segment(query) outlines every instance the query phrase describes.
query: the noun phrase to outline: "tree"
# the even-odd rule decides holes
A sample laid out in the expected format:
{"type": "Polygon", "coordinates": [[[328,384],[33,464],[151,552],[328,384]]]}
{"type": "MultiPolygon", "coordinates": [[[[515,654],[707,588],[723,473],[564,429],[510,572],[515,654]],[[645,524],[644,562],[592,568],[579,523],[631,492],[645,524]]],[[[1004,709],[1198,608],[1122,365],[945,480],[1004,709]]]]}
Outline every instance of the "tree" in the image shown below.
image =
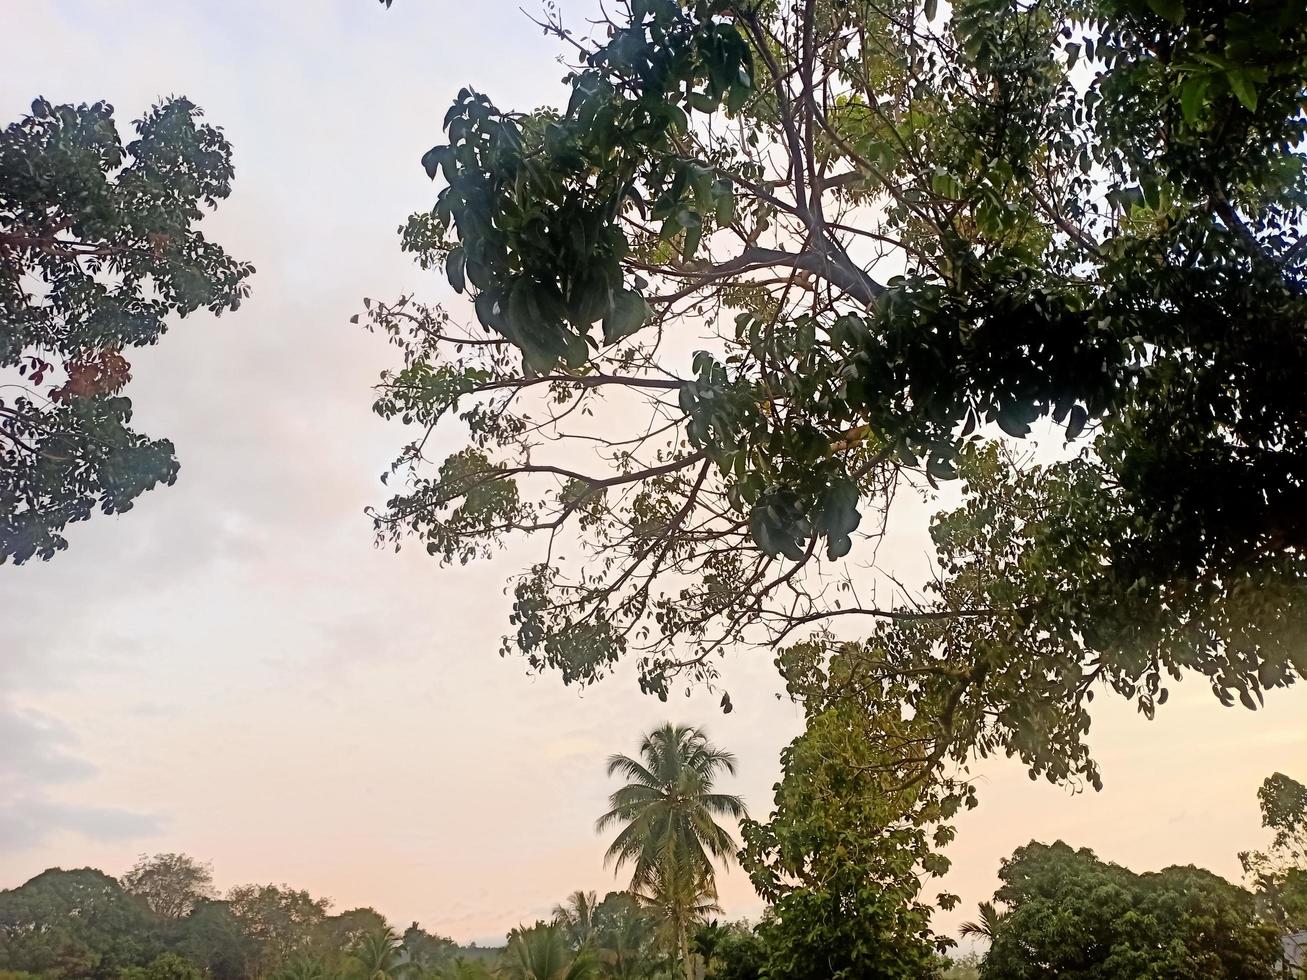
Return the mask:
{"type": "Polygon", "coordinates": [[[597,893],[578,890],[570,895],[565,903],[555,907],[553,914],[553,921],[562,931],[570,948],[577,950],[589,947],[594,940],[597,926],[595,919],[597,908],[597,893]]]}
{"type": "Polygon", "coordinates": [[[151,856],[142,855],[132,869],[120,879],[123,890],[139,897],[157,914],[170,918],[179,918],[189,915],[198,905],[214,896],[211,865],[197,861],[188,855],[175,853],[161,853],[151,856]]]}
{"type": "MultiPolygon", "coordinates": [[[[782,751],[782,778],[776,787],[773,810],[766,823],[750,820],[741,825],[744,845],[739,858],[760,896],[770,903],[769,916],[756,927],[767,956],[763,976],[801,980],[855,980],[862,977],[910,979],[932,975],[937,950],[950,943],[934,936],[930,928],[931,904],[922,893],[928,881],[947,872],[950,861],[939,852],[955,835],[948,822],[962,807],[976,804],[971,786],[946,779],[904,779],[898,763],[903,746],[928,744],[933,718],[884,717],[845,694],[853,678],[850,661],[836,657],[828,675],[814,662],[803,668],[791,651],[784,664],[792,694],[806,706],[806,730],[782,751]],[[887,746],[877,733],[894,730],[901,742],[887,746]]],[[[953,894],[940,893],[933,903],[948,910],[959,901],[953,894]]]]}
{"type": "Polygon", "coordinates": [[[683,854],[673,851],[662,856],[654,867],[650,878],[641,885],[632,887],[631,893],[641,907],[651,914],[655,924],[655,937],[671,962],[676,963],[684,980],[695,980],[697,960],[691,941],[692,930],[712,915],[721,912],[713,879],[700,865],[687,859],[683,854]]]}
{"type": "Polygon", "coordinates": [[[273,975],[273,980],[332,980],[336,976],[321,959],[310,956],[299,956],[289,960],[280,966],[273,975]]]}
{"type": "Polygon", "coordinates": [[[255,947],[256,955],[253,972],[256,977],[265,976],[292,958],[311,954],[322,928],[330,902],[325,899],[314,899],[308,892],[270,884],[261,886],[252,884],[235,887],[227,895],[229,911],[255,947]]]}
{"type": "Polygon", "coordinates": [[[252,975],[258,951],[254,942],[246,933],[241,922],[232,913],[229,903],[222,901],[205,901],[196,906],[181,923],[175,946],[177,951],[200,966],[211,980],[244,980],[252,975]]]}
{"type": "Polygon", "coordinates": [[[735,773],[735,756],[711,744],[702,729],[667,724],[649,733],[641,743],[638,760],[619,753],[609,757],[607,775],[620,774],[631,781],[610,795],[609,810],[598,819],[595,829],[601,833],[614,826],[622,827],[605,855],[620,868],[628,862],[633,866],[631,888],[645,902],[667,916],[687,978],[692,977],[689,926],[712,908],[716,894],[714,860],[731,861],[738,846],[729,832],[715,822],[722,817],[741,819],[747,815],[740,797],[712,791],[719,772],[735,773]]]}
{"type": "Polygon", "coordinates": [[[1240,861],[1270,920],[1285,934],[1307,931],[1307,786],[1281,773],[1276,773],[1265,779],[1258,792],[1263,826],[1275,832],[1272,843],[1268,850],[1240,852],[1240,861]]]}
{"type": "Polygon", "coordinates": [[[531,927],[520,927],[511,933],[505,956],[504,971],[514,980],[586,980],[596,975],[595,963],[586,952],[575,953],[570,949],[562,929],[556,925],[539,922],[531,927]]]}
{"type": "Polygon", "coordinates": [[[1106,978],[1163,977],[1272,978],[1280,947],[1276,929],[1258,919],[1252,894],[1208,872],[1194,867],[1176,867],[1141,875],[1099,860],[1089,849],[1074,850],[1062,842],[1051,845],[1032,843],[1016,850],[1000,867],[1001,885],[995,896],[1010,909],[982,963],[981,976],[1018,980],[1025,977],[1106,978]]]}
{"type": "Polygon", "coordinates": [[[389,932],[390,928],[384,917],[374,909],[367,907],[360,907],[325,917],[314,940],[314,945],[319,948],[324,964],[338,972],[346,968],[351,953],[369,934],[381,934],[389,932]]]}
{"type": "Polygon", "coordinates": [[[184,317],[204,308],[215,314],[240,307],[253,267],[232,258],[197,229],[205,207],[213,208],[231,192],[231,149],[220,129],[199,123],[200,109],[182,97],[158,103],[135,124],[137,138],[123,146],[110,104],[55,105],[38,97],[30,115],[0,131],[0,367],[10,383],[0,405],[0,562],[48,559],[68,544],[62,533],[68,524],[87,519],[96,507],[107,514],[127,512],[142,492],[175,481],[179,469],[172,444],[131,431],[132,401],[122,393],[131,376],[126,350],[157,343],[173,314],[184,317]]]}
{"type": "Polygon", "coordinates": [[[656,923],[648,910],[644,909],[629,892],[614,892],[607,894],[594,911],[594,953],[606,976],[616,980],[642,980],[651,976],[663,961],[655,943],[656,923]]]}
{"type": "Polygon", "coordinates": [[[999,910],[992,901],[980,902],[978,919],[964,922],[959,929],[959,933],[964,937],[973,937],[982,939],[991,944],[997,936],[1006,914],[999,910]]]}
{"type": "Polygon", "coordinates": [[[459,329],[448,313],[411,300],[367,304],[367,321],[401,347],[403,367],[382,377],[375,411],[418,428],[394,466],[405,482],[374,515],[381,540],[417,539],[442,562],[468,562],[533,534],[548,548],[516,578],[506,649],[574,684],[596,681],[629,654],[645,689],[665,697],[674,678],[713,679],[715,655],[741,640],[785,641],[824,624],[875,623],[863,654],[886,719],[899,713],[877,686],[882,677],[912,713],[940,719],[919,769],[1009,750],[1052,780],[1099,779],[1084,743],[1088,699],[1105,684],[1151,715],[1186,670],[1208,678],[1221,701],[1248,705],[1307,674],[1301,637],[1307,572],[1307,392],[1295,381],[1307,367],[1302,90],[1307,83],[1307,23],[1293,5],[1225,0],[955,0],[796,0],[786,3],[630,0],[587,41],[549,13],[543,23],[574,58],[567,107],[519,113],[465,88],[445,116],[445,138],[421,162],[442,185],[433,209],[406,224],[403,246],[472,298],[476,325],[459,329]],[[868,579],[843,559],[873,559],[899,490],[960,478],[964,504],[935,524],[941,582],[924,592],[882,602],[902,568],[868,579]],[[1051,417],[1068,445],[1038,466],[1008,447],[1051,417]],[[467,446],[427,469],[430,432],[465,425],[467,446]]]}
{"type": "Polygon", "coordinates": [[[95,869],[64,870],[56,868],[47,870],[16,889],[0,892],[0,969],[34,973],[50,978],[109,977],[119,970],[146,964],[162,952],[162,921],[139,900],[126,894],[114,879],[95,869]]]}
{"type": "Polygon", "coordinates": [[[754,930],[748,927],[747,923],[729,923],[721,926],[715,921],[697,930],[694,941],[696,951],[704,961],[706,970],[705,976],[711,980],[760,980],[765,968],[767,955],[764,943],[754,930]]]}
{"type": "Polygon", "coordinates": [[[420,927],[417,922],[413,922],[402,937],[403,946],[417,971],[424,974],[450,962],[457,952],[458,947],[452,939],[429,933],[420,927]]]}
{"type": "Polygon", "coordinates": [[[157,957],[148,964],[144,966],[126,968],[118,971],[118,980],[203,980],[203,973],[189,960],[175,953],[166,953],[157,957]]]}
{"type": "Polygon", "coordinates": [[[350,972],[360,980],[396,980],[409,972],[410,965],[400,939],[389,927],[380,930],[364,933],[355,942],[347,955],[350,961],[350,972]]]}
{"type": "Polygon", "coordinates": [[[441,980],[495,980],[499,975],[494,969],[481,960],[468,960],[460,956],[437,968],[435,975],[441,980]]]}

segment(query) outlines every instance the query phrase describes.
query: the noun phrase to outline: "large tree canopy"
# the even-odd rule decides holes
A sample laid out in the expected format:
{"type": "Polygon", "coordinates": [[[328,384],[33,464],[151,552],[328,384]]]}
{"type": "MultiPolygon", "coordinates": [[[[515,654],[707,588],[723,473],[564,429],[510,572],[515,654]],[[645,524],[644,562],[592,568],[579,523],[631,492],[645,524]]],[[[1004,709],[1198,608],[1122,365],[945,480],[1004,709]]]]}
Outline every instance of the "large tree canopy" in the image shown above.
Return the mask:
{"type": "Polygon", "coordinates": [[[127,349],[155,344],[166,330],[169,315],[235,310],[247,293],[252,267],[233,259],[196,229],[204,211],[229,195],[233,171],[230,146],[220,129],[199,123],[200,109],[182,97],[160,102],[135,124],[137,138],[123,146],[110,104],[54,105],[38,97],[30,115],[0,131],[0,563],[50,557],[66,546],[65,526],[88,518],[96,508],[108,514],[127,511],[142,492],[177,479],[178,465],[172,444],[131,430],[132,403],[122,392],[131,378],[127,349]]]}
{"type": "Polygon", "coordinates": [[[1196,977],[1227,978],[1272,978],[1281,949],[1276,928],[1256,918],[1253,895],[1208,872],[1194,867],[1172,867],[1156,873],[1136,874],[1118,865],[1101,862],[1089,849],[1074,850],[1063,842],[1047,845],[1031,842],[1003,862],[997,898],[1008,906],[981,967],[981,976],[1009,979],[1053,977],[1074,978],[1196,977]]]}
{"type": "Polygon", "coordinates": [[[977,752],[1018,754],[1037,777],[1099,779],[1082,741],[1094,688],[1106,683],[1151,715],[1184,670],[1201,671],[1222,701],[1255,707],[1266,691],[1307,675],[1303,614],[1307,504],[1307,348],[1304,241],[1307,20],[1294,4],[1257,0],[930,0],[628,0],[590,41],[549,14],[543,24],[574,58],[567,107],[515,113],[465,89],[445,116],[446,139],[422,160],[441,188],[434,208],[403,228],[405,246],[473,299],[474,326],[412,300],[368,304],[368,320],[403,349],[404,368],[383,377],[375,410],[419,428],[394,467],[404,482],[374,518],[383,540],[419,539],[444,562],[469,562],[518,537],[543,538],[536,561],[516,579],[508,649],[572,682],[590,683],[631,653],[646,689],[665,696],[674,678],[712,678],[715,653],[743,638],[782,642],[800,630],[876,622],[865,642],[841,646],[828,631],[817,634],[873,717],[934,719],[902,747],[915,776],[977,752]],[[904,595],[892,566],[870,574],[896,493],[961,477],[962,505],[934,522],[939,579],[923,593],[904,595]],[[428,466],[431,431],[443,426],[467,433],[466,447],[428,466]],[[1059,436],[1034,459],[1012,449],[1038,426],[1059,436]]]}

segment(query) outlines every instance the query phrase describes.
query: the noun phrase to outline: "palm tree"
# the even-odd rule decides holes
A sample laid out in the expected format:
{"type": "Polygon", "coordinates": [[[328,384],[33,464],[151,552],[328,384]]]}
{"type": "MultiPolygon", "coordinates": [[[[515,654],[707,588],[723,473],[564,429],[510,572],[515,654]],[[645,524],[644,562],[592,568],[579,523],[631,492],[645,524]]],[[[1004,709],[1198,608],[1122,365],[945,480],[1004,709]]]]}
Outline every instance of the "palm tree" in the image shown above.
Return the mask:
{"type": "Polygon", "coordinates": [[[662,946],[672,951],[675,959],[680,962],[685,980],[694,980],[696,954],[690,943],[691,926],[706,921],[708,916],[723,912],[716,900],[716,890],[710,876],[703,875],[700,869],[688,868],[675,857],[665,857],[658,866],[651,881],[632,892],[638,902],[652,913],[659,924],[657,934],[662,946]]]}
{"type": "Polygon", "coordinates": [[[652,912],[643,906],[628,892],[613,892],[597,907],[594,946],[596,955],[604,967],[605,976],[613,980],[638,980],[651,976],[663,961],[656,949],[656,919],[652,912]]]}
{"type": "Polygon", "coordinates": [[[714,858],[729,864],[738,848],[733,836],[716,822],[718,817],[745,818],[745,807],[738,796],[713,792],[714,781],[720,772],[735,773],[735,755],[711,745],[702,729],[667,724],[649,733],[640,745],[639,760],[618,753],[609,758],[607,775],[621,774],[630,781],[610,795],[609,810],[597,820],[597,832],[622,824],[605,857],[618,865],[633,864],[631,891],[664,914],[675,935],[674,947],[688,980],[693,976],[693,954],[689,947],[689,927],[716,898],[714,858]]]}
{"type": "Polygon", "coordinates": [[[398,980],[409,972],[410,966],[400,938],[388,927],[383,930],[366,933],[359,938],[348,954],[353,974],[361,980],[398,980]]]}
{"type": "Polygon", "coordinates": [[[513,980],[590,980],[597,976],[596,963],[585,950],[575,953],[570,949],[562,929],[558,925],[540,922],[529,928],[520,927],[511,934],[505,956],[505,973],[513,980]]]}
{"type": "Polygon", "coordinates": [[[597,905],[597,893],[578,890],[569,895],[566,902],[555,907],[553,914],[553,922],[560,927],[570,947],[577,950],[588,947],[594,938],[596,925],[595,916],[597,905]]]}
{"type": "Polygon", "coordinates": [[[962,924],[959,930],[961,936],[982,938],[992,944],[1008,913],[997,909],[993,902],[986,901],[979,904],[979,921],[969,921],[962,924]]]}

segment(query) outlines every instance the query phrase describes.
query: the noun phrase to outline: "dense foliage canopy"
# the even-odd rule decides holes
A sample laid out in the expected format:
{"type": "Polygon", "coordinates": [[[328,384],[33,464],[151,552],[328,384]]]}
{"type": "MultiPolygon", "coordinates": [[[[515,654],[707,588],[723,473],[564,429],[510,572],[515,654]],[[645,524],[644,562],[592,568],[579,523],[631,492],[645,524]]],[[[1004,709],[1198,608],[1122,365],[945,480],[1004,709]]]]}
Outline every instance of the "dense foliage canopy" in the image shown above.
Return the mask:
{"type": "Polygon", "coordinates": [[[1009,980],[1053,976],[1069,978],[1139,978],[1143,977],[1272,978],[1281,952],[1280,937],[1273,925],[1257,918],[1253,895],[1208,872],[1194,867],[1176,867],[1142,875],[1099,860],[1088,849],[1075,850],[1060,842],[1053,845],[1031,844],[1018,849],[1000,870],[1001,886],[995,896],[1008,907],[981,967],[981,976],[1009,980]]]}
{"type": "Polygon", "coordinates": [[[129,349],[157,343],[172,317],[237,309],[248,293],[252,266],[233,259],[196,229],[205,211],[229,195],[233,176],[231,148],[220,129],[199,122],[200,110],[184,97],[162,101],[135,123],[136,138],[123,146],[110,104],[54,105],[40,97],[32,103],[30,115],[0,131],[0,435],[0,563],[50,557],[65,547],[64,528],[99,511],[118,514],[131,508],[139,494],[177,478],[178,465],[171,442],[132,431],[132,402],[123,392],[130,379],[129,349]]]}
{"type": "Polygon", "coordinates": [[[408,221],[403,244],[473,299],[475,326],[412,300],[368,304],[368,321],[403,348],[404,368],[383,378],[376,410],[420,429],[395,466],[405,481],[375,519],[384,540],[415,537],[444,562],[468,562],[519,536],[544,536],[549,544],[515,582],[509,648],[571,682],[590,683],[631,652],[645,688],[665,696],[674,677],[713,677],[714,654],[746,638],[785,642],[797,630],[880,622],[847,652],[861,697],[879,699],[882,714],[936,717],[926,769],[991,751],[1015,754],[1049,779],[1100,778],[1082,742],[1094,689],[1105,683],[1151,715],[1186,669],[1205,674],[1221,701],[1249,706],[1307,673],[1303,615],[1307,502],[1305,265],[1307,22],[1296,5],[1264,0],[961,0],[948,6],[904,0],[628,0],[587,40],[550,13],[542,23],[574,59],[566,107],[515,113],[466,88],[445,116],[446,137],[422,161],[441,186],[434,209],[408,221]],[[897,493],[960,478],[961,506],[933,523],[938,579],[919,593],[877,555],[897,493]],[[429,433],[458,417],[468,444],[428,469],[429,433]],[[1014,440],[1055,433],[1032,458],[1014,440]]]}

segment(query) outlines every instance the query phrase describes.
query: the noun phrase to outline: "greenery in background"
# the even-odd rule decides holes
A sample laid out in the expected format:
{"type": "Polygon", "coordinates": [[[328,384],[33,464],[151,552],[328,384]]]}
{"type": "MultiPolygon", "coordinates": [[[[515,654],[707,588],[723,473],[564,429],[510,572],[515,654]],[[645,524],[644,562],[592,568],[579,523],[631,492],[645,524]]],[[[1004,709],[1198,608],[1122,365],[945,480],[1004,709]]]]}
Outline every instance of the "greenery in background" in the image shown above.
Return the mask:
{"type": "Polygon", "coordinates": [[[1303,946],[1307,949],[1307,786],[1281,773],[1276,773],[1266,779],[1258,793],[1263,825],[1275,833],[1270,848],[1240,853],[1240,859],[1245,872],[1255,890],[1264,913],[1283,932],[1303,933],[1303,946]]]}
{"type": "Polygon", "coordinates": [[[126,512],[144,491],[175,481],[179,467],[171,442],[142,435],[130,429],[133,407],[124,391],[132,376],[128,350],[157,343],[174,316],[235,310],[247,295],[252,266],[232,258],[197,229],[205,211],[230,194],[233,171],[230,146],[219,128],[199,123],[200,109],[184,98],[171,98],[156,105],[134,124],[137,138],[123,145],[110,104],[55,105],[40,97],[32,103],[30,115],[0,131],[0,564],[48,558],[67,546],[64,529],[99,510],[107,514],[126,512]]]}
{"type": "Polygon", "coordinates": [[[1019,849],[1002,864],[996,899],[1005,907],[981,966],[980,977],[1013,980],[1053,976],[1069,978],[1136,977],[1272,977],[1281,954],[1280,933],[1273,924],[1258,917],[1252,894],[1198,867],[1175,867],[1144,875],[1098,860],[1089,849],[1075,850],[1060,842],[1051,846],[1033,843],[1019,849]]]}
{"type": "MultiPolygon", "coordinates": [[[[1031,842],[1002,863],[995,899],[961,929],[984,949],[952,959],[939,954],[950,943],[932,934],[922,882],[947,868],[937,852],[951,837],[949,806],[930,783],[895,788],[883,782],[893,770],[866,753],[869,742],[841,701],[809,718],[808,730],[786,750],[786,768],[768,824],[745,820],[740,859],[767,905],[760,922],[718,922],[702,892],[690,908],[651,900],[648,882],[629,891],[571,893],[550,919],[512,930],[504,948],[462,946],[413,924],[401,936],[372,908],[330,913],[330,902],[286,886],[238,886],[216,900],[208,866],[179,853],[144,857],[119,881],[93,869],[51,870],[0,896],[0,980],[725,980],[1042,978],[1290,980],[1301,977],[1281,955],[1281,942],[1302,925],[1307,787],[1280,773],[1267,779],[1259,794],[1272,845],[1243,855],[1251,891],[1192,866],[1141,874],[1101,861],[1089,850],[1031,842]],[[919,819],[886,818],[913,811],[919,819]]],[[[646,735],[641,747],[651,775],[679,759],[675,796],[708,794],[683,769],[711,775],[730,758],[695,729],[665,726],[646,735]]],[[[627,822],[649,845],[655,883],[663,865],[694,852],[686,840],[673,801],[661,794],[627,822]]],[[[690,807],[698,833],[718,835],[701,800],[690,807]]],[[[940,894],[934,904],[954,908],[957,898],[940,894]]]]}

